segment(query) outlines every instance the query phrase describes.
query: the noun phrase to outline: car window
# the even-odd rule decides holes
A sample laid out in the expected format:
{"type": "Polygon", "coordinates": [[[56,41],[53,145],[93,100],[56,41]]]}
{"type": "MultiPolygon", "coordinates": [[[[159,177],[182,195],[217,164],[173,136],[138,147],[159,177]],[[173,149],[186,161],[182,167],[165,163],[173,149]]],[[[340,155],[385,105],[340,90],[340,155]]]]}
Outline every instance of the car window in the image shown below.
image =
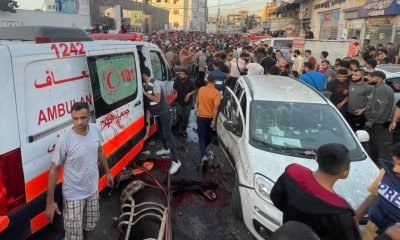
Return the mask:
{"type": "Polygon", "coordinates": [[[160,53],[156,51],[150,51],[150,57],[153,76],[155,79],[163,81],[168,80],[168,75],[166,66],[160,53]]]}
{"type": "Polygon", "coordinates": [[[351,131],[347,126],[334,108],[326,104],[298,103],[263,101],[252,101],[250,109],[250,137],[255,147],[263,147],[267,146],[277,151],[288,152],[295,149],[311,150],[316,151],[321,145],[329,143],[341,143],[348,147],[352,160],[361,160],[366,158],[365,154],[363,153],[351,131]]]}
{"type": "Polygon", "coordinates": [[[118,108],[135,99],[137,95],[138,84],[137,81],[137,73],[135,56],[131,53],[119,53],[110,55],[92,56],[88,57],[88,64],[91,83],[93,91],[93,95],[95,110],[95,116],[98,118],[118,108]]]}
{"type": "Polygon", "coordinates": [[[238,136],[242,136],[243,130],[243,126],[242,117],[239,109],[240,105],[238,103],[229,91],[226,91],[222,100],[221,107],[221,112],[226,118],[226,120],[237,122],[238,126],[238,130],[235,134],[238,136]]]}

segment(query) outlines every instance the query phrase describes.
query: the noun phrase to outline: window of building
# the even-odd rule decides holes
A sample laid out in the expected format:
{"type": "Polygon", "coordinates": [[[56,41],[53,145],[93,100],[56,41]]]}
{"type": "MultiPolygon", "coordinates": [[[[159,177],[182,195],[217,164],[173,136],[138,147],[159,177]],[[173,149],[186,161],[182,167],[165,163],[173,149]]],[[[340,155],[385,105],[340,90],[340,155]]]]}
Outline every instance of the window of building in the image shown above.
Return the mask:
{"type": "Polygon", "coordinates": [[[177,9],[173,10],[173,14],[175,15],[179,15],[179,10],[175,10],[177,9]]]}

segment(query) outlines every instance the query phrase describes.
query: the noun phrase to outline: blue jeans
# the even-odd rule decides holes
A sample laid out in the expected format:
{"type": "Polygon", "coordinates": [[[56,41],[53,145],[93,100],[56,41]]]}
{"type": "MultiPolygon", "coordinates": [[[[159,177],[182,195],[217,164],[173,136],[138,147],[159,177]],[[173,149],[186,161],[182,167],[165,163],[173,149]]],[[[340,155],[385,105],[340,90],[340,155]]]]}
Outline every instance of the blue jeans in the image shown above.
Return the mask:
{"type": "Polygon", "coordinates": [[[175,139],[172,132],[171,125],[171,120],[169,110],[168,112],[158,115],[156,118],[157,129],[160,136],[161,137],[164,149],[170,149],[173,161],[176,162],[178,161],[177,152],[177,148],[175,139]]]}
{"type": "Polygon", "coordinates": [[[206,154],[207,146],[210,144],[211,140],[211,136],[212,132],[211,125],[212,120],[211,118],[207,118],[197,117],[197,130],[199,146],[200,149],[201,157],[202,158],[207,155],[206,154]]]}

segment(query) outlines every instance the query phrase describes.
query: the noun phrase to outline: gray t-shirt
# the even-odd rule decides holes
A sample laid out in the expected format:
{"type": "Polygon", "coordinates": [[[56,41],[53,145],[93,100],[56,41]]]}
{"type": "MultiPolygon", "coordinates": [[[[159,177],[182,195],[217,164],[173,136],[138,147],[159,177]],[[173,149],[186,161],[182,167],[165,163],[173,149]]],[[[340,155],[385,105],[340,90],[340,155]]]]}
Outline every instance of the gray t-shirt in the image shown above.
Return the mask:
{"type": "Polygon", "coordinates": [[[159,80],[157,80],[151,79],[147,86],[144,83],[144,90],[149,93],[153,95],[160,93],[161,93],[160,102],[158,103],[150,100],[149,98],[145,97],[144,96],[145,100],[146,109],[147,109],[155,116],[163,114],[170,111],[170,105],[167,101],[166,98],[165,93],[162,88],[162,84],[164,84],[159,80]]]}
{"type": "Polygon", "coordinates": [[[365,116],[368,122],[382,124],[389,120],[392,110],[394,99],[394,93],[391,87],[390,87],[384,82],[374,86],[372,93],[368,98],[366,109],[365,116]]]}
{"type": "Polygon", "coordinates": [[[348,103],[348,112],[352,114],[358,109],[361,109],[365,107],[368,99],[367,97],[370,95],[373,89],[373,86],[366,84],[368,83],[362,82],[361,84],[357,84],[351,81],[350,82],[349,88],[348,103]]]}
{"type": "Polygon", "coordinates": [[[53,156],[52,162],[54,162],[56,166],[63,164],[63,177],[62,190],[64,199],[72,201],[85,199],[94,194],[98,189],[99,172],[98,167],[98,150],[103,141],[102,135],[96,125],[90,122],[88,134],[84,136],[78,134],[71,128],[58,139],[53,156]]]}

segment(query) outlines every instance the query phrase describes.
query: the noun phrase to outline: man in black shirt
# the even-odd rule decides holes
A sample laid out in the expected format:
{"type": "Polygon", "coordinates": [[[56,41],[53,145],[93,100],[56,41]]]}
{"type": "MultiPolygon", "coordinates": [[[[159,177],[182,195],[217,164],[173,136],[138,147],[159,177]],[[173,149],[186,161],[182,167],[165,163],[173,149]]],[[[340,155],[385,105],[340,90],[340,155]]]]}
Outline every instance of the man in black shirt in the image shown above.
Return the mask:
{"type": "Polygon", "coordinates": [[[347,111],[348,94],[349,82],[348,75],[348,71],[345,69],[339,69],[337,72],[337,76],[335,80],[328,82],[326,89],[326,90],[331,92],[332,94],[330,98],[330,100],[338,109],[343,115],[344,116],[347,111]]]}
{"type": "Polygon", "coordinates": [[[175,99],[175,103],[177,110],[177,114],[179,119],[178,126],[178,131],[183,137],[187,137],[186,129],[187,129],[189,118],[193,103],[192,95],[196,92],[195,87],[192,81],[188,78],[189,74],[187,70],[183,69],[178,75],[178,77],[175,81],[173,87],[177,94],[177,98],[175,99]]]}
{"type": "Polygon", "coordinates": [[[269,49],[266,53],[266,57],[262,58],[260,61],[260,65],[263,66],[264,70],[264,74],[267,74],[270,68],[272,68],[276,63],[274,59],[272,57],[272,51],[270,50],[269,49]]]}
{"type": "Polygon", "coordinates": [[[311,27],[306,27],[305,30],[305,39],[314,39],[314,35],[310,28],[311,27]]]}

